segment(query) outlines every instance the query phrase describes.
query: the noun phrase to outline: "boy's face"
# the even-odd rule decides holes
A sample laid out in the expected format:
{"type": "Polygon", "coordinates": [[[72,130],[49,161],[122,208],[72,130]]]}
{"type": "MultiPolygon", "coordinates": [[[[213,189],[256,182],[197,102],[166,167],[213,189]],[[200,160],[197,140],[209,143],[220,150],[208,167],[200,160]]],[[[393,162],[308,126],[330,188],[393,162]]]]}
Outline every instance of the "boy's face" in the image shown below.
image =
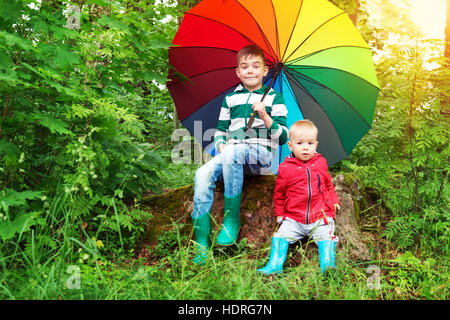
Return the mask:
{"type": "Polygon", "coordinates": [[[290,139],[288,142],[289,149],[291,150],[296,158],[302,161],[307,161],[311,159],[314,155],[318,144],[316,131],[311,130],[303,130],[299,132],[295,132],[290,133],[290,139]]]}
{"type": "Polygon", "coordinates": [[[238,67],[236,69],[236,73],[238,77],[243,83],[245,88],[251,91],[257,90],[261,88],[263,79],[268,73],[268,68],[265,64],[262,58],[258,56],[245,56],[240,59],[238,67]]]}

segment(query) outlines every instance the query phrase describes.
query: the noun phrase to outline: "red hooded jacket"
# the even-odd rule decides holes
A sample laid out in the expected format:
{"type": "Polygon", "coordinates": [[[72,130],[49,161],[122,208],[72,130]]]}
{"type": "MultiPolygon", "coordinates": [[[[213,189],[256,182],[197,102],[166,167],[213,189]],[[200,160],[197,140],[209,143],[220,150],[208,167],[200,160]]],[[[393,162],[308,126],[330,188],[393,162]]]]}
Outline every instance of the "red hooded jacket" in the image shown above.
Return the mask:
{"type": "Polygon", "coordinates": [[[341,204],[337,195],[329,173],[326,159],[321,154],[317,153],[309,161],[304,162],[296,158],[292,155],[286,158],[284,162],[280,164],[276,181],[274,196],[275,216],[279,216],[288,217],[303,224],[310,224],[324,217],[324,213],[327,217],[335,218],[335,211],[334,204],[341,204]]]}

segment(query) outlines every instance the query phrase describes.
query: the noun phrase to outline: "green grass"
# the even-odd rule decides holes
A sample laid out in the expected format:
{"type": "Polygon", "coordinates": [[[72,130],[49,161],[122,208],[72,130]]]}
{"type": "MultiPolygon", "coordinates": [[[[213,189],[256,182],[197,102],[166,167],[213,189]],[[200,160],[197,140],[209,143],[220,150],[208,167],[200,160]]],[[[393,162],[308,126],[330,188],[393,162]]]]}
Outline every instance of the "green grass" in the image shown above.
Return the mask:
{"type": "MultiPolygon", "coordinates": [[[[359,300],[428,299],[447,300],[449,296],[449,259],[427,250],[420,252],[400,252],[385,239],[386,247],[383,254],[376,251],[376,261],[358,262],[349,259],[345,248],[338,248],[336,261],[337,270],[330,278],[321,275],[317,248],[312,242],[290,247],[283,274],[271,278],[259,274],[255,271],[266,264],[270,250],[268,246],[260,250],[254,250],[244,238],[237,246],[225,247],[213,246],[213,257],[203,267],[192,264],[193,250],[192,233],[187,235],[179,232],[181,226],[173,222],[173,227],[159,236],[158,244],[150,249],[151,260],[137,259],[132,242],[127,242],[126,229],[102,239],[105,247],[98,246],[90,237],[75,213],[76,208],[69,205],[72,200],[64,193],[49,202],[48,211],[41,217],[42,221],[33,229],[20,234],[8,241],[0,242],[0,299],[51,300],[105,299],[136,300],[143,299],[202,300],[206,299],[243,300],[261,299],[266,300],[359,300]],[[370,287],[377,274],[368,272],[370,266],[379,267],[380,288],[370,287]],[[393,256],[388,256],[386,252],[395,252],[393,256]]],[[[180,181],[191,180],[196,168],[187,166],[180,181]]],[[[118,224],[118,208],[114,207],[114,214],[107,221],[118,224]]],[[[167,175],[167,185],[173,184],[176,175],[167,175]]],[[[379,241],[379,235],[374,235],[374,241],[379,241]]]]}
{"type": "MultiPolygon", "coordinates": [[[[214,256],[205,265],[200,267],[191,263],[193,243],[179,237],[180,243],[169,250],[159,250],[160,260],[150,266],[144,259],[134,259],[131,254],[125,254],[119,259],[103,259],[90,255],[86,259],[86,251],[79,251],[79,259],[71,263],[64,261],[62,256],[53,257],[45,261],[40,256],[34,258],[42,262],[35,264],[24,256],[21,264],[8,265],[0,277],[0,299],[171,299],[178,300],[229,299],[246,300],[250,299],[277,300],[320,300],[413,299],[448,299],[448,264],[444,264],[445,259],[435,260],[430,266],[429,261],[411,260],[409,264],[401,264],[399,260],[381,260],[357,264],[347,259],[345,250],[338,251],[336,263],[338,268],[335,273],[327,277],[321,274],[318,260],[317,249],[310,243],[290,248],[284,273],[274,277],[263,276],[257,273],[256,269],[266,264],[269,248],[255,251],[243,240],[236,247],[218,248],[213,249],[214,256]],[[377,265],[380,269],[380,289],[370,289],[368,279],[372,274],[367,272],[368,265],[377,265]],[[74,286],[73,276],[79,276],[79,289],[74,286]],[[68,273],[70,265],[80,273],[68,273]]],[[[171,235],[165,235],[173,237],[177,232],[175,228],[171,235]]]]}

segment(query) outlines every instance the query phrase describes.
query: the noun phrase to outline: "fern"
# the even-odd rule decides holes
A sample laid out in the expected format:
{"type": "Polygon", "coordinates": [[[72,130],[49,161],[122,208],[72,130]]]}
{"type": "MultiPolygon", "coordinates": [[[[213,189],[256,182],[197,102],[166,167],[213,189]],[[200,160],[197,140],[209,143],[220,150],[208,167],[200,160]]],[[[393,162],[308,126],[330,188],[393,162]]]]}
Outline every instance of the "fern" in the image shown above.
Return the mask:
{"type": "Polygon", "coordinates": [[[49,129],[50,133],[55,134],[53,133],[61,134],[74,135],[71,131],[66,128],[68,128],[68,124],[62,120],[56,118],[52,115],[47,113],[36,113],[36,114],[29,115],[31,119],[35,120],[41,125],[49,129]]]}
{"type": "Polygon", "coordinates": [[[412,221],[407,217],[396,217],[392,222],[388,223],[386,230],[382,234],[383,237],[392,242],[401,250],[412,249],[415,243],[416,237],[418,234],[418,230],[415,228],[414,221],[412,221]]]}
{"type": "Polygon", "coordinates": [[[42,197],[43,193],[39,191],[26,191],[18,192],[11,189],[6,188],[0,191],[0,202],[1,208],[5,214],[9,214],[10,210],[8,209],[11,207],[27,206],[27,200],[37,199],[42,197]]]}
{"type": "Polygon", "coordinates": [[[4,241],[11,239],[18,233],[22,233],[28,230],[31,226],[35,224],[35,218],[40,212],[37,211],[27,212],[29,206],[27,201],[42,198],[42,192],[34,191],[26,191],[18,192],[14,190],[5,188],[0,193],[0,238],[4,241]]]}

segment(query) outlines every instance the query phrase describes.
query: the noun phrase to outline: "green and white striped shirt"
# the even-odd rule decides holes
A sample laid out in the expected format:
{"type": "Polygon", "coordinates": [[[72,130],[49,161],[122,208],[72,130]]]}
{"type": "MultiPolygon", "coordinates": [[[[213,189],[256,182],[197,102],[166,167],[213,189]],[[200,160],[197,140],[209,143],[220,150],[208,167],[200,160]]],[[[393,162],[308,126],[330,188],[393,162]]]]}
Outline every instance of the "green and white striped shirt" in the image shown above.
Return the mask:
{"type": "Polygon", "coordinates": [[[252,104],[261,100],[267,87],[265,85],[261,88],[252,92],[248,90],[240,83],[233,92],[226,95],[223,101],[214,138],[216,150],[220,144],[255,143],[265,146],[269,151],[276,150],[279,145],[283,145],[288,140],[288,131],[286,123],[287,119],[287,109],[282,95],[271,88],[264,99],[266,111],[273,120],[273,123],[269,129],[266,128],[263,121],[259,117],[257,113],[251,129],[244,131],[246,125],[253,112],[252,104]]]}

